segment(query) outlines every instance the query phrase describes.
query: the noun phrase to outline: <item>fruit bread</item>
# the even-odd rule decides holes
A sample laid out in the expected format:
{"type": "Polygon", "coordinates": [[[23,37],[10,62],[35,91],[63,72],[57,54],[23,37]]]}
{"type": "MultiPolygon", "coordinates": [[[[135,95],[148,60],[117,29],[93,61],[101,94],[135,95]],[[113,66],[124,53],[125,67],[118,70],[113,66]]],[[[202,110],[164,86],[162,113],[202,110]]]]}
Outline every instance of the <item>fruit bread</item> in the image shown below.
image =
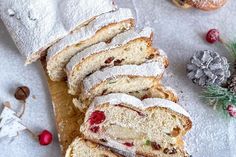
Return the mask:
{"type": "MultiPolygon", "coordinates": [[[[79,86],[80,100],[81,103],[86,110],[92,99],[97,96],[105,95],[111,93],[128,93],[132,92],[145,90],[153,87],[154,86],[159,86],[161,79],[165,69],[162,59],[158,58],[155,60],[150,60],[150,62],[144,63],[140,65],[126,65],[110,67],[97,71],[92,74],[84,79],[79,86]]],[[[81,109],[81,107],[78,108],[81,109]]]]}
{"type": "Polygon", "coordinates": [[[193,7],[203,10],[208,11],[217,9],[223,6],[228,0],[171,0],[178,6],[184,8],[188,8],[193,7]]]}
{"type": "MultiPolygon", "coordinates": [[[[178,97],[176,93],[173,89],[169,87],[164,87],[161,83],[157,82],[159,83],[154,85],[150,88],[137,91],[129,92],[125,92],[128,94],[136,97],[142,100],[148,98],[161,98],[169,100],[174,102],[178,102],[178,97]]],[[[81,112],[85,112],[86,110],[93,100],[93,98],[84,98],[83,95],[80,95],[79,98],[73,98],[73,102],[74,106],[80,110],[81,112]]],[[[104,95],[104,94],[105,93],[101,94],[104,95]]]]}
{"type": "Polygon", "coordinates": [[[69,93],[73,95],[78,94],[78,86],[81,81],[88,75],[100,69],[108,66],[112,66],[128,64],[140,64],[148,60],[153,58],[157,55],[159,55],[157,51],[152,47],[152,32],[151,28],[146,28],[139,32],[132,30],[122,33],[118,35],[112,39],[111,43],[107,44],[103,42],[92,46],[88,48],[74,56],[66,66],[66,70],[68,79],[69,93]]]}
{"type": "Polygon", "coordinates": [[[86,139],[89,139],[96,142],[131,154],[152,157],[160,156],[161,157],[186,157],[188,155],[184,149],[184,144],[182,137],[191,129],[192,125],[189,114],[179,105],[171,101],[157,98],[149,98],[142,101],[141,100],[129,95],[121,93],[114,93],[103,96],[96,97],[87,111],[85,117],[84,122],[81,126],[80,130],[86,139]]]}
{"type": "Polygon", "coordinates": [[[43,55],[45,55],[46,49],[51,46],[51,45],[71,32],[89,23],[93,19],[98,16],[104,13],[109,12],[116,9],[116,5],[114,5],[114,0],[96,0],[96,4],[93,0],[66,0],[62,1],[48,0],[7,0],[5,1],[0,1],[0,16],[7,29],[20,52],[26,59],[26,64],[32,63],[38,59],[43,55]]]}
{"type": "Polygon", "coordinates": [[[102,146],[98,144],[82,138],[77,137],[71,144],[68,148],[66,152],[66,153],[65,157],[121,157],[121,155],[119,155],[113,152],[106,147],[102,146]]]}
{"type": "Polygon", "coordinates": [[[115,11],[103,14],[97,17],[87,25],[74,32],[73,32],[62,39],[49,48],[47,52],[47,71],[50,78],[55,81],[63,80],[66,76],[64,69],[66,65],[73,56],[80,51],[92,45],[102,41],[107,41],[115,36],[120,33],[126,31],[130,29],[134,26],[134,19],[131,10],[127,8],[121,8],[115,11]]]}

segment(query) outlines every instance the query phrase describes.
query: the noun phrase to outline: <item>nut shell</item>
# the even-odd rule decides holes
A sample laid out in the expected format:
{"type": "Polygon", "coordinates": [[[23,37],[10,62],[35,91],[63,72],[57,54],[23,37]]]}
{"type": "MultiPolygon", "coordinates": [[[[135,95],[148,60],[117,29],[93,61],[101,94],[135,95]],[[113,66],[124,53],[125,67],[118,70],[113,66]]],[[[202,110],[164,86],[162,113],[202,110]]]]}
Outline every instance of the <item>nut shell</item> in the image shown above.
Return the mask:
{"type": "Polygon", "coordinates": [[[17,100],[21,100],[24,101],[29,97],[30,93],[30,91],[28,87],[26,86],[19,86],[21,87],[17,87],[17,88],[14,95],[17,100]]]}

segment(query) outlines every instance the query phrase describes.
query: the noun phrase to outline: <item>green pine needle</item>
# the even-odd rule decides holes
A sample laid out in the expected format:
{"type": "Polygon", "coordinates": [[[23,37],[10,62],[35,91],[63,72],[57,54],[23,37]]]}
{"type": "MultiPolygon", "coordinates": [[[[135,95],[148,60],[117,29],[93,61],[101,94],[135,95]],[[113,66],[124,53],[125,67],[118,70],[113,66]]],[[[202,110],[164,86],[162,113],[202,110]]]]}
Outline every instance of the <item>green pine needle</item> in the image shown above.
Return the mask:
{"type": "Polygon", "coordinates": [[[229,116],[229,115],[226,109],[229,104],[236,106],[236,95],[232,92],[228,91],[228,89],[218,86],[211,85],[213,86],[208,86],[202,93],[202,97],[204,100],[205,101],[211,105],[217,110],[224,113],[228,118],[229,116]]]}
{"type": "Polygon", "coordinates": [[[236,61],[236,42],[232,42],[228,44],[225,44],[225,45],[227,49],[231,54],[234,58],[236,61]]]}

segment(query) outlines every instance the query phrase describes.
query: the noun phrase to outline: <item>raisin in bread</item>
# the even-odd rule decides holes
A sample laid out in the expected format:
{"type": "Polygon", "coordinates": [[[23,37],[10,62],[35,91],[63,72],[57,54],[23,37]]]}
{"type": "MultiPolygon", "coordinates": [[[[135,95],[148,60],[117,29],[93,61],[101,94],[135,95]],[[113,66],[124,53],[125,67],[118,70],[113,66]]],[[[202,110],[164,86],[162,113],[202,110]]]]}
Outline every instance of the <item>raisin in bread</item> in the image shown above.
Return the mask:
{"type": "Polygon", "coordinates": [[[84,121],[80,129],[81,133],[88,139],[102,144],[131,154],[135,154],[152,157],[183,157],[188,156],[184,149],[184,144],[182,137],[191,129],[192,125],[189,114],[180,106],[171,101],[157,98],[149,98],[142,101],[141,100],[129,95],[121,93],[113,93],[107,95],[95,98],[86,113],[84,121]]]}
{"type": "Polygon", "coordinates": [[[65,157],[121,157],[121,155],[119,155],[113,152],[106,147],[102,146],[98,144],[82,138],[80,138],[79,137],[75,139],[68,148],[66,152],[66,153],[65,157]]]}
{"type": "Polygon", "coordinates": [[[92,45],[102,41],[107,41],[115,36],[120,33],[130,29],[134,26],[134,19],[131,10],[126,8],[121,8],[116,11],[103,14],[97,17],[87,25],[74,32],[73,32],[62,39],[49,48],[47,52],[47,71],[50,78],[54,81],[58,81],[64,79],[66,76],[64,69],[66,65],[73,56],[80,51],[92,45]]]}
{"type": "Polygon", "coordinates": [[[121,65],[126,64],[138,64],[142,63],[151,58],[153,58],[157,55],[159,55],[153,47],[152,49],[152,32],[151,28],[146,28],[140,32],[137,32],[133,30],[128,31],[118,35],[112,39],[111,43],[107,44],[103,42],[92,46],[79,53],[73,57],[67,65],[66,69],[68,80],[69,93],[74,95],[78,94],[78,86],[81,81],[88,75],[98,70],[107,66],[121,65]]]}

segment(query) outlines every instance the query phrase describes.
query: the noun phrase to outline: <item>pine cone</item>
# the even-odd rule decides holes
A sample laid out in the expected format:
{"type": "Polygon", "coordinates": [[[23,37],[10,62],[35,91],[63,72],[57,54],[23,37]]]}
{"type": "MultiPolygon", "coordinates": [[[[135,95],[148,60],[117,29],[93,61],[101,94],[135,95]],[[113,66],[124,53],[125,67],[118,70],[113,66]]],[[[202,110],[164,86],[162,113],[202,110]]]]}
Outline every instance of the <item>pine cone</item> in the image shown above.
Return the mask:
{"type": "Polygon", "coordinates": [[[203,50],[205,51],[200,51],[195,53],[194,56],[190,59],[190,63],[187,66],[188,78],[189,78],[195,83],[203,87],[210,85],[220,85],[225,82],[230,75],[229,66],[229,65],[226,58],[221,56],[216,52],[208,50],[203,50]]]}
{"type": "Polygon", "coordinates": [[[228,79],[227,83],[227,87],[229,90],[230,91],[236,93],[236,73],[235,73],[228,79]]]}

